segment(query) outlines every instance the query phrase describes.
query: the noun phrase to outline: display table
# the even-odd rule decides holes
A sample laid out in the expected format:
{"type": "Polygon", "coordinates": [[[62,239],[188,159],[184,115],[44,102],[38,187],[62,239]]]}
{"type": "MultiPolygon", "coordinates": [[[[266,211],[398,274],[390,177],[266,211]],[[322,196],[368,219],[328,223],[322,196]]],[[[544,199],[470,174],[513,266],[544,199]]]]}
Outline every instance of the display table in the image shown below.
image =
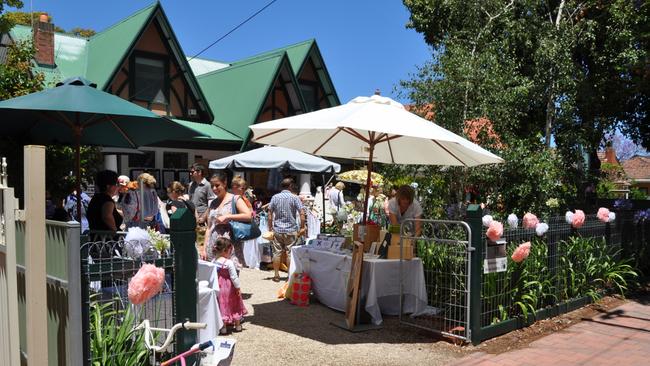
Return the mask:
{"type": "Polygon", "coordinates": [[[197,298],[197,321],[201,323],[207,323],[207,328],[198,330],[198,342],[204,342],[217,337],[220,330],[224,325],[220,311],[218,301],[219,287],[217,277],[216,265],[210,262],[199,260],[197,268],[197,280],[199,284],[197,298]]]}
{"type": "MultiPolygon", "coordinates": [[[[312,289],[318,300],[323,304],[336,310],[345,311],[346,299],[346,289],[351,267],[351,256],[342,255],[318,250],[305,246],[291,248],[291,264],[289,272],[290,277],[295,272],[307,272],[312,280],[312,289]]],[[[362,273],[361,298],[365,303],[364,309],[370,314],[373,323],[377,325],[383,323],[381,314],[394,315],[399,315],[399,301],[400,289],[399,282],[400,260],[374,259],[364,259],[362,273]]],[[[404,313],[418,314],[427,308],[427,297],[422,262],[418,257],[412,260],[403,262],[405,299],[403,307],[404,313]]]]}

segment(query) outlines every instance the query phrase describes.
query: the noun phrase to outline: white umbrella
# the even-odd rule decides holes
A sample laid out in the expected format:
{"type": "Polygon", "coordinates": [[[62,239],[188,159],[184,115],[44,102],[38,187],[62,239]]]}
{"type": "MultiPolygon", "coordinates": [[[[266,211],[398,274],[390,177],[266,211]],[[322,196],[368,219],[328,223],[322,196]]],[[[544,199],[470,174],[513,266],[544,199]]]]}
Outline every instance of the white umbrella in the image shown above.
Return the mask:
{"type": "Polygon", "coordinates": [[[209,169],[270,169],[274,168],[285,169],[295,171],[315,173],[336,173],[340,171],[340,165],[336,163],[303,152],[275,146],[266,146],[248,151],[209,162],[209,169]]]}
{"type": "MultiPolygon", "coordinates": [[[[368,171],[372,172],[372,162],[404,164],[471,166],[504,162],[501,158],[473,143],[433,123],[405,110],[401,104],[389,98],[374,95],[370,97],[358,97],[343,105],[339,106],[250,126],[254,134],[253,141],[260,143],[281,146],[323,156],[363,160],[368,161],[368,171]]],[[[370,174],[366,186],[366,197],[368,197],[370,174]]],[[[365,207],[363,221],[366,221],[367,206],[365,207]]]]}

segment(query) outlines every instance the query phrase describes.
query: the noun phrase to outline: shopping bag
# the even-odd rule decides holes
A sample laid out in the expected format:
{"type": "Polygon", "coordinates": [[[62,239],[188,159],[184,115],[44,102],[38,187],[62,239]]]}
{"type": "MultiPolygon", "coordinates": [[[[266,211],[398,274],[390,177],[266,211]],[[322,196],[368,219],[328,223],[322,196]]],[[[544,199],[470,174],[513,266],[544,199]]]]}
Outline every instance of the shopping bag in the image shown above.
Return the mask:
{"type": "Polygon", "coordinates": [[[291,294],[290,300],[291,304],[299,306],[309,306],[309,297],[311,290],[311,279],[307,273],[294,273],[290,284],[291,294]]]}

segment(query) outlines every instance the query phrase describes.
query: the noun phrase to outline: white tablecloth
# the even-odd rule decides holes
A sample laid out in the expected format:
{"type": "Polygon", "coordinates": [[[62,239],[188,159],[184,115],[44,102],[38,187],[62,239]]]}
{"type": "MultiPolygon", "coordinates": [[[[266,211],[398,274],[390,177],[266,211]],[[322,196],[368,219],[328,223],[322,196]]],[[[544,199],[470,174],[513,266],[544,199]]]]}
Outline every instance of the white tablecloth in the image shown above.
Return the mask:
{"type": "Polygon", "coordinates": [[[199,260],[197,268],[197,280],[199,284],[197,298],[197,322],[206,323],[207,327],[198,331],[198,342],[204,342],[217,337],[224,324],[220,312],[217,297],[219,293],[216,264],[210,262],[199,260]]]}
{"type": "MultiPolygon", "coordinates": [[[[312,279],[312,288],[319,301],[329,307],[341,311],[345,311],[346,297],[346,289],[351,266],[351,257],[312,249],[305,246],[291,248],[291,259],[290,276],[295,272],[307,272],[312,279]]],[[[376,259],[364,259],[362,275],[362,283],[361,296],[365,301],[365,309],[371,316],[373,323],[378,325],[382,323],[381,314],[394,315],[399,315],[399,277],[400,265],[399,260],[376,259]]],[[[418,314],[427,308],[427,297],[422,262],[418,257],[408,261],[404,261],[404,289],[405,299],[403,307],[404,313],[418,314]]]]}

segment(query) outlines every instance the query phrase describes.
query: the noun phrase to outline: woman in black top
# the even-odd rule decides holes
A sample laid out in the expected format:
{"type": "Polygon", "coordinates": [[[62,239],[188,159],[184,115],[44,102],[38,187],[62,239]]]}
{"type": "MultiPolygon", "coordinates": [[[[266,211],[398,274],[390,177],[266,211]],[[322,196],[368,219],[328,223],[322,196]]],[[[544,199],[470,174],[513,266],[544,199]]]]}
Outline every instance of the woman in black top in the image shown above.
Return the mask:
{"type": "Polygon", "coordinates": [[[98,190],[93,196],[88,206],[87,216],[90,230],[115,231],[119,230],[122,223],[122,217],[117,210],[114,202],[112,196],[116,195],[118,190],[117,181],[118,176],[116,172],[109,170],[97,172],[97,178],[96,183],[98,190]]]}
{"type": "Polygon", "coordinates": [[[179,208],[187,208],[194,214],[195,207],[193,203],[185,196],[185,187],[181,183],[177,181],[172,181],[167,188],[167,191],[169,199],[167,203],[167,211],[170,216],[179,208]]]}

